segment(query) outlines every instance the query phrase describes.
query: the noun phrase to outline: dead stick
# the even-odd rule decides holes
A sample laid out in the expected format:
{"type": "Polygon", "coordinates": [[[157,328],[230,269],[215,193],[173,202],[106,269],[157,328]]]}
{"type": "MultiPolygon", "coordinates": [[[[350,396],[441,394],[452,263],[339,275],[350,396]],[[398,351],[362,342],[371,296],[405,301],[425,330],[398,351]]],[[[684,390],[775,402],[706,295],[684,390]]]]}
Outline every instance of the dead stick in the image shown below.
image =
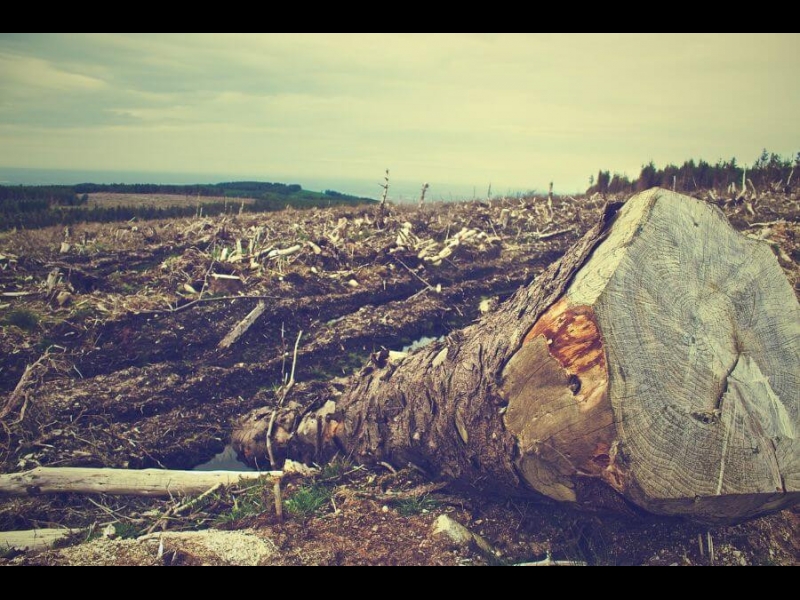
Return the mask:
{"type": "Polygon", "coordinates": [[[243,295],[239,296],[230,296],[206,298],[198,299],[177,307],[171,307],[161,310],[157,310],[141,311],[134,313],[139,315],[169,313],[177,313],[199,304],[204,303],[219,302],[224,301],[244,299],[271,300],[281,300],[282,297],[261,295],[243,295]]]}
{"type": "Polygon", "coordinates": [[[59,493],[126,495],[154,497],[170,497],[174,495],[189,495],[200,494],[219,482],[227,485],[236,484],[240,479],[253,480],[265,477],[283,477],[281,472],[176,471],[172,470],[150,469],[140,470],[103,468],[99,469],[72,467],[55,468],[51,467],[40,467],[22,473],[0,474],[0,495],[25,496],[40,494],[59,493]]]}
{"type": "Polygon", "coordinates": [[[222,349],[226,349],[230,347],[240,339],[258,319],[266,309],[266,304],[263,300],[258,302],[255,308],[230,331],[218,344],[218,348],[222,349]]]}
{"type": "MultiPolygon", "coordinates": [[[[295,372],[297,361],[298,349],[300,341],[303,332],[301,329],[298,334],[294,348],[292,368],[289,382],[284,398],[295,382],[295,372]]],[[[283,398],[281,402],[282,404],[283,398]]]]}
{"type": "Polygon", "coordinates": [[[274,425],[278,410],[282,407],[286,397],[293,386],[295,382],[295,372],[297,361],[298,348],[303,331],[300,330],[294,347],[294,351],[292,367],[290,378],[283,390],[279,401],[273,410],[268,427],[266,435],[266,441],[268,456],[273,469],[275,466],[275,460],[272,447],[271,438],[274,425]]]}
{"type": "Polygon", "coordinates": [[[276,514],[276,517],[280,523],[283,519],[283,510],[282,501],[281,482],[281,478],[276,478],[273,485],[273,491],[276,514]]]}
{"type": "MultiPolygon", "coordinates": [[[[49,356],[49,352],[45,350],[45,353],[36,361],[32,364],[27,366],[17,385],[11,394],[0,412],[0,421],[4,421],[16,408],[20,403],[21,400],[26,401],[24,390],[33,375],[34,370],[49,356]]],[[[24,410],[22,416],[24,418],[24,410]]]]}
{"type": "Polygon", "coordinates": [[[223,487],[223,483],[219,482],[197,497],[180,505],[175,505],[164,513],[146,532],[146,534],[151,534],[160,526],[165,530],[170,518],[177,516],[184,511],[200,502],[223,487]]]}
{"type": "Polygon", "coordinates": [[[211,263],[208,269],[205,274],[204,278],[203,285],[199,294],[199,298],[197,299],[202,299],[204,294],[208,287],[208,279],[214,266],[216,262],[216,259],[212,259],[211,263]]]}
{"type": "Polygon", "coordinates": [[[561,230],[545,233],[539,233],[535,235],[538,240],[544,240],[548,239],[567,233],[574,231],[572,228],[566,228],[561,230]]]}
{"type": "Polygon", "coordinates": [[[434,287],[427,281],[417,274],[400,259],[396,257],[393,257],[396,261],[404,267],[410,273],[425,285],[427,286],[427,288],[433,291],[436,291],[434,287]]]}

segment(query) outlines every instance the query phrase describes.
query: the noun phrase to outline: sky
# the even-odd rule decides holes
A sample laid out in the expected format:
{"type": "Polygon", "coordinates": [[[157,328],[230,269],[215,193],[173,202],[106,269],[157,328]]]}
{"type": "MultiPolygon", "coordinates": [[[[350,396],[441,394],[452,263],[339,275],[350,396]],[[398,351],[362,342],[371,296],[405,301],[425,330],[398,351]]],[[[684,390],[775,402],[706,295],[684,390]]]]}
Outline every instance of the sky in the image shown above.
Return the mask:
{"type": "Polygon", "coordinates": [[[0,167],[198,173],[221,173],[270,181],[336,178],[380,181],[386,168],[398,180],[508,189],[543,189],[553,180],[557,192],[584,190],[599,167],[634,176],[651,159],[659,166],[693,157],[714,160],[736,156],[742,164],[752,163],[763,148],[791,157],[800,149],[800,34],[771,35],[397,34],[245,34],[223,35],[177,34],[0,34],[0,167]]]}

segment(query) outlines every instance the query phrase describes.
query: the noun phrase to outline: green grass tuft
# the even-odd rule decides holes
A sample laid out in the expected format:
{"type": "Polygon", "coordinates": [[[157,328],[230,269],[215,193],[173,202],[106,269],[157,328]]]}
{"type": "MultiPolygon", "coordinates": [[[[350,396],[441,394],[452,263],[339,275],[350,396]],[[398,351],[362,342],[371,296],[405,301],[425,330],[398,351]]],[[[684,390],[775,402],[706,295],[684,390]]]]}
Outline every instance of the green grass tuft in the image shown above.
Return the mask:
{"type": "Polygon", "coordinates": [[[354,468],[354,463],[346,458],[336,457],[331,461],[323,465],[321,468],[319,476],[321,481],[328,482],[338,481],[354,468]]]}
{"type": "Polygon", "coordinates": [[[288,513],[300,517],[307,518],[312,516],[329,503],[332,497],[332,490],[328,487],[319,483],[314,483],[299,488],[285,503],[285,507],[288,513]]]}
{"type": "Polygon", "coordinates": [[[142,535],[144,532],[140,527],[128,522],[119,522],[114,525],[114,527],[118,538],[125,539],[135,539],[142,535]]]}
{"type": "Polygon", "coordinates": [[[428,494],[420,497],[416,497],[397,500],[392,503],[394,507],[401,516],[411,516],[433,511],[440,506],[439,502],[432,498],[428,494]]]}
{"type": "MultiPolygon", "coordinates": [[[[243,493],[238,495],[233,495],[233,505],[229,511],[219,514],[216,520],[217,524],[230,524],[274,510],[274,499],[271,483],[265,484],[257,484],[245,489],[243,493]]],[[[212,496],[203,504],[208,504],[216,502],[218,498],[212,496]]]]}

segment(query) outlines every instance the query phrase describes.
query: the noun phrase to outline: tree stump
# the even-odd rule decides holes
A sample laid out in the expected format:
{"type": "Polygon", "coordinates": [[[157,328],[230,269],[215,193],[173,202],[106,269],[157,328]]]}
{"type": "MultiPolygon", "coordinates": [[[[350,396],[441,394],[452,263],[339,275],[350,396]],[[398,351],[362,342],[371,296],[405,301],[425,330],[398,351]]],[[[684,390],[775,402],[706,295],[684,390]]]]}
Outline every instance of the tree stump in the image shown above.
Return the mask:
{"type": "MultiPolygon", "coordinates": [[[[400,466],[411,463],[434,476],[496,493],[542,496],[582,506],[620,506],[623,498],[652,513],[687,516],[702,521],[733,522],[800,502],[800,305],[769,246],[736,233],[719,209],[703,202],[658,188],[634,195],[625,205],[608,207],[601,221],[540,277],[479,322],[396,363],[378,358],[350,381],[344,392],[302,419],[284,410],[273,433],[291,456],[320,461],[340,450],[367,464],[384,461],[400,466]]],[[[257,435],[251,426],[235,435],[240,448],[252,452],[257,435]]]]}

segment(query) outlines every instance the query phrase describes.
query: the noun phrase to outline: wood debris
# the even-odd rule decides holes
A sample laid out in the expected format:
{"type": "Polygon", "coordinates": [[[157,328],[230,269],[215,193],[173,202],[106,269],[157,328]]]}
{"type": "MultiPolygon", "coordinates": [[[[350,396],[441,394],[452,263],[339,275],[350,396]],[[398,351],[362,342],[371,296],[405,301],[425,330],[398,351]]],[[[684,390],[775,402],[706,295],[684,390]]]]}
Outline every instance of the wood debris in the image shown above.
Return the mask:
{"type": "Polygon", "coordinates": [[[259,301],[255,308],[227,334],[220,342],[218,348],[223,349],[227,349],[239,340],[258,319],[263,314],[266,309],[266,303],[263,301],[259,301]]]}

